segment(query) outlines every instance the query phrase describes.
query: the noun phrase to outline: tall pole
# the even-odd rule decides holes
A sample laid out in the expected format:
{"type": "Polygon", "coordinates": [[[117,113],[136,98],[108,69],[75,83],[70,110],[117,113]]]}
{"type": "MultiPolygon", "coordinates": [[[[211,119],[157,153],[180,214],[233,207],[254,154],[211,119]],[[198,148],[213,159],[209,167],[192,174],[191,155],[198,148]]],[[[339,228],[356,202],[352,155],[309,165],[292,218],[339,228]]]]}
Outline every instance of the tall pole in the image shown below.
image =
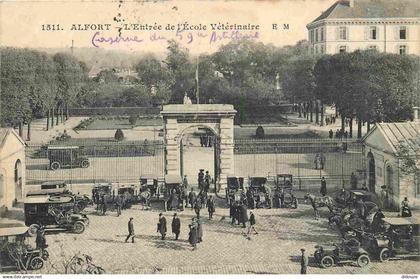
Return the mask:
{"type": "Polygon", "coordinates": [[[199,67],[199,55],[197,58],[196,73],[195,72],[196,85],[196,96],[197,104],[201,103],[199,101],[199,77],[198,73],[199,67]]]}

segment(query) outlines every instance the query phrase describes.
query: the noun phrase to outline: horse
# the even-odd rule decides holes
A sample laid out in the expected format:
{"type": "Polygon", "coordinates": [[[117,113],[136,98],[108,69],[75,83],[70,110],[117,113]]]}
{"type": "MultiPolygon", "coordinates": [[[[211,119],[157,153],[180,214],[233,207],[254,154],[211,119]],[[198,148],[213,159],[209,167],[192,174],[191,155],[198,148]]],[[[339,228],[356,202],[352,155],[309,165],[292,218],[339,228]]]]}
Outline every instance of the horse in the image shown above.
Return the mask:
{"type": "Polygon", "coordinates": [[[315,217],[316,221],[319,217],[319,215],[318,208],[323,207],[327,207],[332,214],[334,211],[334,201],[332,197],[326,196],[321,197],[317,196],[307,193],[304,197],[306,202],[309,200],[314,210],[315,217]]]}

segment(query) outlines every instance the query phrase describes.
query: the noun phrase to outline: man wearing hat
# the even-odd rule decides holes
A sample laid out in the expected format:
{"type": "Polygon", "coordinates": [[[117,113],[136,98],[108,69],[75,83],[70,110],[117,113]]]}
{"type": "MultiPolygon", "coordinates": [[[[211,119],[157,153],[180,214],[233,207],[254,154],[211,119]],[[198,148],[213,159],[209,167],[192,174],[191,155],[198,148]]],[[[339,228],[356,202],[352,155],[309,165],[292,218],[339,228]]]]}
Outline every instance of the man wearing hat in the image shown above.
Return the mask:
{"type": "Polygon", "coordinates": [[[40,228],[37,232],[36,241],[36,249],[37,249],[42,251],[49,246],[46,244],[46,240],[44,232],[44,229],[40,228]]]}
{"type": "Polygon", "coordinates": [[[180,229],[181,225],[179,217],[178,218],[177,213],[174,213],[172,221],[172,233],[175,234],[175,240],[179,240],[178,239],[180,233],[180,229]]]}
{"type": "Polygon", "coordinates": [[[132,239],[132,243],[136,242],[134,240],[135,235],[134,232],[134,230],[133,217],[130,217],[128,224],[128,231],[129,233],[125,241],[125,242],[129,242],[128,241],[131,236],[132,239]]]}
{"type": "Polygon", "coordinates": [[[306,274],[307,272],[307,268],[309,260],[307,255],[305,253],[305,249],[302,248],[301,251],[301,274],[306,274]]]}
{"type": "Polygon", "coordinates": [[[164,240],[166,236],[167,228],[166,224],[166,220],[165,215],[164,217],[162,213],[159,213],[159,218],[158,229],[158,233],[159,231],[161,235],[161,239],[164,240]]]}

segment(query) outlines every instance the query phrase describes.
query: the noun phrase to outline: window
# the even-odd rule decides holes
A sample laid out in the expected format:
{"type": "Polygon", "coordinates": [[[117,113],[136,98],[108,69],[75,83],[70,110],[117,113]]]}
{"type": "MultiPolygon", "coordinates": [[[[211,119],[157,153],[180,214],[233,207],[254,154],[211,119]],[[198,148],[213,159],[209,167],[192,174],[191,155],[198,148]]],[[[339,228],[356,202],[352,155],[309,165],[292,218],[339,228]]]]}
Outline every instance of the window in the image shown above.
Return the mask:
{"type": "Polygon", "coordinates": [[[325,53],[325,49],[324,45],[321,45],[320,48],[320,54],[324,54],[325,53]]]}
{"type": "Polygon", "coordinates": [[[320,41],[323,42],[324,40],[324,28],[321,28],[320,31],[320,41]]]}
{"type": "Polygon", "coordinates": [[[377,38],[377,28],[376,26],[372,26],[371,28],[370,26],[369,35],[369,39],[374,40],[378,39],[377,38]]]}
{"type": "Polygon", "coordinates": [[[319,37],[318,34],[319,29],[316,29],[315,32],[315,42],[318,42],[319,37]]]}
{"type": "Polygon", "coordinates": [[[342,40],[347,40],[348,37],[347,34],[348,36],[347,32],[347,28],[345,27],[339,27],[339,39],[342,40]]]}
{"type": "Polygon", "coordinates": [[[310,39],[309,37],[310,43],[312,43],[314,42],[314,31],[312,30],[310,30],[310,39]]]}
{"type": "Polygon", "coordinates": [[[340,46],[339,49],[339,53],[343,53],[347,52],[347,46],[340,46]]]}
{"type": "Polygon", "coordinates": [[[406,40],[407,36],[407,28],[405,26],[401,26],[399,30],[399,39],[402,40],[406,40]]]}
{"type": "Polygon", "coordinates": [[[407,46],[403,45],[400,45],[399,48],[399,53],[400,55],[404,55],[407,54],[407,46]]]}

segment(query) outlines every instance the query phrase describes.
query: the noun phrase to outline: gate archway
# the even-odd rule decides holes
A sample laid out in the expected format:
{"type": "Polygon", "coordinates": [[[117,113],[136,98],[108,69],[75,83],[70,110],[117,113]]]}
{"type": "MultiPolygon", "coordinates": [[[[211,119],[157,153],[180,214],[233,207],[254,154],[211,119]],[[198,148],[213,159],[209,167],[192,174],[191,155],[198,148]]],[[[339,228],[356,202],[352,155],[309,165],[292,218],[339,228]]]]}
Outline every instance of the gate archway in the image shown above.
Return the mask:
{"type": "Polygon", "coordinates": [[[180,176],[187,171],[182,167],[183,153],[182,146],[182,140],[186,132],[192,129],[202,128],[212,132],[215,141],[214,152],[214,160],[215,169],[214,178],[219,189],[224,188],[227,182],[227,176],[233,174],[234,170],[234,164],[233,151],[234,147],[233,134],[233,120],[236,113],[232,105],[210,104],[190,104],[188,105],[164,105],[161,114],[163,118],[164,126],[165,158],[165,174],[178,175],[180,176]]]}

